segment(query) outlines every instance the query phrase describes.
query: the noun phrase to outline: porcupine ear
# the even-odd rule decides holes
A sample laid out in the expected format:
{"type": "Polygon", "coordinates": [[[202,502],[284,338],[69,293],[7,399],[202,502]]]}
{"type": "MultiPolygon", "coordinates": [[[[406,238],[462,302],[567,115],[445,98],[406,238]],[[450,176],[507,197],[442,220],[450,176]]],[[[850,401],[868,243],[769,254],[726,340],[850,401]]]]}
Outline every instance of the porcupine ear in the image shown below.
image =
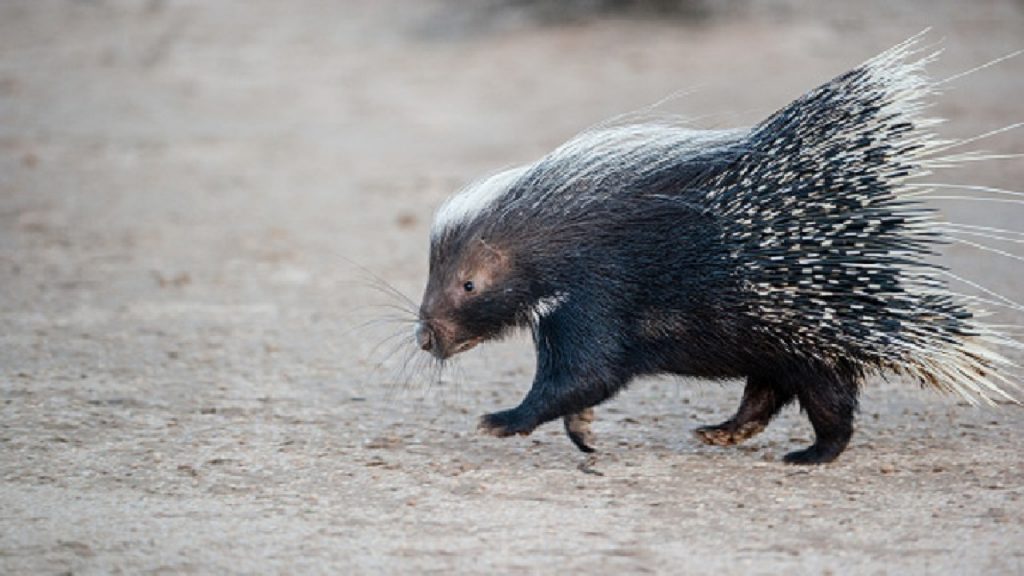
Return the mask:
{"type": "Polygon", "coordinates": [[[497,272],[503,272],[507,270],[510,264],[510,257],[507,251],[498,247],[484,239],[481,239],[480,242],[483,248],[482,252],[484,260],[489,266],[494,268],[497,272]]]}
{"type": "Polygon", "coordinates": [[[937,139],[929,129],[941,121],[921,116],[939,85],[925,74],[925,66],[939,54],[918,48],[922,33],[802,96],[752,129],[743,154],[732,166],[712,179],[707,203],[732,227],[726,232],[759,304],[752,310],[760,322],[759,329],[774,336],[792,351],[807,351],[828,361],[840,358],[849,350],[856,350],[872,364],[909,375],[927,385],[958,394],[971,402],[1014,400],[1001,386],[1016,387],[1001,371],[1015,367],[991,348],[1020,344],[977,321],[973,312],[947,289],[947,271],[929,262],[937,244],[947,239],[934,212],[917,202],[921,192],[906,181],[964,161],[982,159],[982,154],[939,155],[962,142],[937,139]],[[793,335],[790,326],[806,326],[793,335]],[[798,311],[802,318],[787,318],[798,311]]]}

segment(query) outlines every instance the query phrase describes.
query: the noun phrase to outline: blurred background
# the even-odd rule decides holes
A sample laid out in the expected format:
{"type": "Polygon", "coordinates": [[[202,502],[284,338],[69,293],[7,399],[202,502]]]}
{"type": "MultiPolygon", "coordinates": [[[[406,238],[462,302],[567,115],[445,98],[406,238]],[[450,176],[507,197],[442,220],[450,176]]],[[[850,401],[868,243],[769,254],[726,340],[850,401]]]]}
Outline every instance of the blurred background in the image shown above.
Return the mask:
{"type": "MultiPolygon", "coordinates": [[[[0,385],[5,401],[0,408],[0,568],[5,572],[98,569],[195,571],[311,567],[374,569],[469,569],[476,560],[504,572],[537,555],[535,523],[579,535],[589,521],[572,514],[493,517],[478,485],[458,479],[467,470],[498,483],[507,474],[521,482],[524,457],[549,481],[575,485],[575,457],[554,426],[526,441],[488,442],[472,434],[477,414],[513,405],[528,388],[533,358],[524,338],[474,353],[442,381],[407,384],[406,326],[363,322],[391,316],[361,265],[417,301],[425,281],[430,215],[445,197],[480,175],[536,158],[590,124],[678,95],[662,107],[707,128],[751,125],[813,87],[926,28],[946,52],[930,72],[948,77],[1024,48],[1024,3],[1019,0],[866,2],[659,0],[436,0],[359,2],[6,0],[0,3],[0,385]],[[489,521],[509,529],[498,552],[482,553],[463,540],[489,521]],[[402,527],[425,519],[437,521],[429,531],[450,535],[423,547],[402,527]]],[[[1020,413],[978,414],[911,387],[880,383],[868,395],[865,427],[853,452],[877,471],[871,452],[956,458],[980,444],[1017,496],[996,493],[966,516],[933,521],[946,528],[946,560],[995,569],[1020,567],[1020,499],[1020,413]],[[1000,538],[972,520],[978,512],[1018,526],[1000,538]],[[980,437],[925,432],[969,420],[980,437]]],[[[746,470],[757,455],[697,447],[685,430],[733,410],[740,389],[657,382],[634,389],[598,432],[664,459],[686,458],[717,480],[724,465],[746,470]]],[[[1013,58],[954,82],[931,110],[950,121],[939,130],[950,137],[973,136],[1024,120],[1024,57],[1013,58]]],[[[666,568],[687,560],[692,568],[731,571],[735,558],[720,558],[714,532],[687,548],[645,549],[644,554],[575,558],[577,568],[666,568]]],[[[1017,300],[1024,299],[1024,274],[1018,261],[955,246],[945,258],[961,274],[1017,300]]],[[[1024,162],[1012,159],[973,165],[933,178],[1020,191],[1024,162]]],[[[1024,209],[1016,205],[943,203],[961,221],[1024,230],[1024,209]]],[[[809,437],[795,410],[755,448],[770,460],[809,437]]],[[[866,524],[860,557],[910,562],[866,524]]],[[[986,151],[1024,153],[1024,129],[979,142],[986,151]]],[[[830,563],[783,550],[769,567],[828,570],[830,563]]],[[[644,520],[671,534],[678,515],[658,524],[642,510],[632,517],[600,516],[628,532],[644,520]]],[[[906,520],[920,504],[910,490],[877,505],[906,520]]],[[[632,474],[613,454],[605,490],[632,474]]],[[[788,509],[767,509],[744,522],[763,527],[788,509]]],[[[687,515],[699,533],[716,515],[687,515]]],[[[906,543],[932,537],[907,523],[906,543]]],[[[730,490],[708,498],[735,509],[730,490]]]]}

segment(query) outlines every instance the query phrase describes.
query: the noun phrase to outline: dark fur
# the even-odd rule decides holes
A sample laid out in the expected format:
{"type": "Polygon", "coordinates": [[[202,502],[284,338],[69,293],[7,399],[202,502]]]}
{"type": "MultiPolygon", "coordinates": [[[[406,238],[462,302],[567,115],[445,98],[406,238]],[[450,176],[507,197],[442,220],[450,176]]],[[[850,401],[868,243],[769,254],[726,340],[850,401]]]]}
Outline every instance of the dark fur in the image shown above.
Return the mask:
{"type": "Polygon", "coordinates": [[[927,212],[897,197],[897,184],[914,171],[913,118],[889,118],[871,83],[878,80],[860,67],[815,90],[747,132],[694,135],[694,144],[628,142],[605,159],[585,146],[577,155],[557,151],[520,174],[496,203],[478,215],[442,228],[432,240],[430,277],[421,310],[420,338],[422,346],[441,358],[517,327],[530,327],[536,346],[537,368],[531,389],[518,407],[484,416],[480,427],[494,435],[528,434],[541,424],[563,416],[570,437],[582,450],[589,450],[590,409],[616,394],[637,376],[668,373],[717,379],[746,377],[746,388],[737,414],[721,424],[697,429],[698,437],[711,444],[733,444],[756,434],[784,407],[796,399],[814,426],[815,444],[784,457],[790,463],[829,463],[845,449],[851,436],[860,385],[867,372],[899,368],[890,350],[912,328],[951,341],[969,332],[970,314],[948,296],[914,293],[905,272],[929,269],[930,237],[909,223],[927,212]],[[816,240],[800,240],[799,230],[774,247],[765,239],[790,227],[811,226],[816,240]],[[881,266],[851,275],[848,266],[859,258],[881,266]],[[459,288],[475,278],[483,278],[482,289],[464,293],[459,288]],[[557,301],[548,314],[537,314],[537,302],[557,301]],[[657,163],[618,162],[615,157],[660,159],[657,163]],[[816,259],[813,267],[796,263],[810,252],[816,259]],[[824,245],[791,251],[800,241],[824,245]],[[566,165],[584,165],[567,178],[566,165]],[[759,292],[757,285],[778,289],[759,292]]]}

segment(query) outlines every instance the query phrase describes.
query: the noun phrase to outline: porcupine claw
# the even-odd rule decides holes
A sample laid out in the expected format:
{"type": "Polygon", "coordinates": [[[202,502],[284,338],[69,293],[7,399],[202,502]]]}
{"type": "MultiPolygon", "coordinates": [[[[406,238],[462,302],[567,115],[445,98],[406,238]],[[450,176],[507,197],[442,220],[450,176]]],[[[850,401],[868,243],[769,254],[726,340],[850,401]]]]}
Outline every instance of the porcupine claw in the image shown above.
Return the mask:
{"type": "Polygon", "coordinates": [[[741,425],[732,420],[730,420],[718,425],[709,425],[696,428],[693,432],[700,441],[708,445],[726,446],[735,445],[760,433],[765,428],[765,424],[760,422],[747,422],[741,425]]]}
{"type": "Polygon", "coordinates": [[[496,437],[507,437],[515,435],[527,436],[536,428],[537,424],[533,419],[524,416],[523,412],[517,408],[484,415],[479,419],[478,430],[486,434],[496,437]]]}
{"type": "Polygon", "coordinates": [[[591,407],[576,413],[567,415],[563,417],[563,421],[566,432],[569,438],[579,450],[585,453],[594,453],[596,450],[593,446],[595,438],[590,426],[596,416],[595,410],[591,407]]]}

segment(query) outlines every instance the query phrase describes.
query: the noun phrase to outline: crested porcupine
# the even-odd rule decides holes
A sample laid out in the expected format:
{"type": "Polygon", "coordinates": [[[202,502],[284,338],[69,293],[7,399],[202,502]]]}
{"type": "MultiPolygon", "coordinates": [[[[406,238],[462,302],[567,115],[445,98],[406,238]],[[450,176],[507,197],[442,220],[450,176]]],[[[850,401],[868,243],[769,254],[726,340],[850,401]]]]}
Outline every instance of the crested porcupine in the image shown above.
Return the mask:
{"type": "Polygon", "coordinates": [[[751,129],[695,130],[652,117],[621,120],[586,131],[534,163],[507,170],[465,188],[439,208],[431,232],[429,274],[415,333],[418,345],[441,360],[521,326],[531,329],[536,348],[536,376],[520,406],[481,417],[480,427],[493,435],[528,434],[541,424],[563,416],[569,437],[587,452],[591,408],[614,395],[636,376],[669,373],[717,379],[747,378],[737,414],[723,423],[697,429],[698,438],[713,444],[734,444],[759,433],[782,408],[796,399],[814,427],[814,445],[785,456],[789,463],[823,463],[835,459],[849,443],[861,383],[868,374],[894,372],[972,400],[1014,399],[1003,389],[1014,384],[1003,371],[1013,365],[993,350],[999,345],[1020,345],[977,320],[967,301],[948,290],[945,271],[930,258],[944,237],[937,215],[917,201],[921,191],[907,180],[976,156],[942,154],[960,142],[937,139],[929,129],[938,121],[922,117],[926,97],[937,90],[923,69],[936,55],[917,57],[916,36],[802,96],[751,129]]]}

